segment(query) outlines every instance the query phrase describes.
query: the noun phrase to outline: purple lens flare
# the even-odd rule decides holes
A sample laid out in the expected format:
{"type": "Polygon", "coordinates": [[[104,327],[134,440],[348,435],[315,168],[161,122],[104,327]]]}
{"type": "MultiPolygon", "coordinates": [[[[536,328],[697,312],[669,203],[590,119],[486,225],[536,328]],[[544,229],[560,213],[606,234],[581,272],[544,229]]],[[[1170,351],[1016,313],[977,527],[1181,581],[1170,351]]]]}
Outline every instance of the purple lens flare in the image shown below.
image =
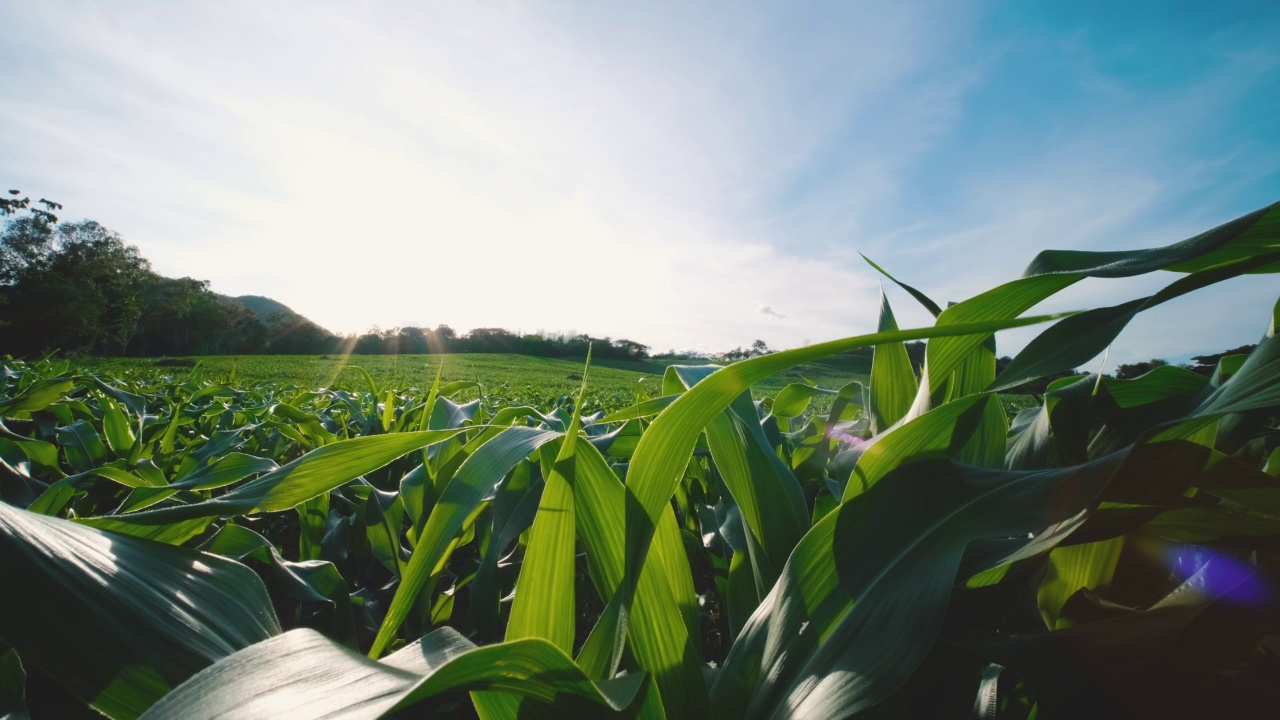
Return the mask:
{"type": "Polygon", "coordinates": [[[1252,562],[1221,550],[1197,545],[1181,545],[1168,549],[1167,558],[1171,571],[1184,584],[1178,590],[1208,600],[1220,599],[1235,605],[1254,606],[1266,603],[1274,594],[1275,590],[1252,562]]]}

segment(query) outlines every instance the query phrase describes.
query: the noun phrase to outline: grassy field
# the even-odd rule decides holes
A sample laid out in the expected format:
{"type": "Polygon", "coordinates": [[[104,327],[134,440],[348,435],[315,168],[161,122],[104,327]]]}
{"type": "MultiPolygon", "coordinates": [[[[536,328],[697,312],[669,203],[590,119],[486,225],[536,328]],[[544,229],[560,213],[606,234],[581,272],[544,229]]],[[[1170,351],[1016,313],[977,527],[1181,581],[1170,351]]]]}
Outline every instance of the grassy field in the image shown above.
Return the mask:
{"type": "MultiPolygon", "coordinates": [[[[264,356],[216,356],[193,358],[89,358],[79,363],[87,370],[146,376],[179,375],[201,366],[206,379],[217,381],[235,380],[244,384],[271,383],[293,384],[301,388],[342,387],[365,389],[366,380],[351,368],[364,368],[382,388],[429,388],[439,363],[444,362],[443,382],[470,380],[480,383],[487,393],[507,403],[552,407],[578,391],[585,358],[562,359],[506,354],[449,354],[441,355],[264,356]]],[[[669,361],[647,359],[635,361],[593,360],[587,397],[609,411],[635,403],[638,389],[644,397],[660,394],[662,375],[669,361]]],[[[866,358],[843,355],[790,368],[772,376],[753,387],[755,399],[772,396],[789,383],[808,383],[835,391],[850,381],[868,382],[870,368],[866,358]]],[[[1019,410],[1037,405],[1034,396],[1002,394],[999,399],[1010,417],[1019,410]]],[[[818,397],[814,407],[824,410],[830,402],[818,397]]],[[[709,361],[681,361],[677,364],[705,364],[709,361]]]]}
{"type": "MultiPolygon", "coordinates": [[[[194,358],[90,358],[79,363],[86,369],[117,374],[136,374],[145,376],[176,375],[191,372],[198,364],[207,380],[226,381],[232,378],[243,384],[282,383],[307,388],[334,387],[365,388],[367,383],[354,367],[364,368],[383,388],[430,388],[439,363],[443,362],[443,382],[467,380],[479,382],[488,394],[500,395],[506,402],[544,404],[576,392],[580,384],[585,358],[561,359],[505,354],[453,354],[447,355],[261,356],[217,356],[194,358]]],[[[605,405],[622,407],[633,402],[638,388],[648,395],[660,394],[662,375],[669,362],[656,360],[625,361],[615,360],[593,360],[589,381],[589,394],[605,405]]],[[[869,369],[863,358],[839,357],[784,370],[754,387],[756,398],[772,395],[789,383],[809,381],[821,387],[837,389],[851,380],[866,382],[869,369]]],[[[684,360],[679,364],[706,364],[684,360]]]]}

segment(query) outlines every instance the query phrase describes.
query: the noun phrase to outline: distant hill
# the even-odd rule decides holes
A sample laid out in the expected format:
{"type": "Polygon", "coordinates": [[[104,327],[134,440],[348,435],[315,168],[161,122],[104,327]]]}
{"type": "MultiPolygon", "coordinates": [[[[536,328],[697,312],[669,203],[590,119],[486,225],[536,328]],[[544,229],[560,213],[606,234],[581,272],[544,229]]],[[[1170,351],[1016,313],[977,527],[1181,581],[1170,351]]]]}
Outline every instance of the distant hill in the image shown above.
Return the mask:
{"type": "Polygon", "coordinates": [[[303,317],[284,304],[268,297],[253,295],[246,295],[230,298],[240,303],[253,312],[260,321],[264,323],[274,314],[280,314],[291,319],[303,317]]]}

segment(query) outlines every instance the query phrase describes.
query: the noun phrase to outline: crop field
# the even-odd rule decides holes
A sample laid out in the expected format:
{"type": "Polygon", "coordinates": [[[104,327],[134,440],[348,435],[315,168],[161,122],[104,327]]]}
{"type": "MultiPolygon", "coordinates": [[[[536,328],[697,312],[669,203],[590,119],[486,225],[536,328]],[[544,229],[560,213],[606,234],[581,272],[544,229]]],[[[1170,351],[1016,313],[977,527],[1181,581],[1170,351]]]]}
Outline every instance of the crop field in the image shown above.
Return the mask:
{"type": "MultiPolygon", "coordinates": [[[[86,370],[147,377],[184,374],[199,365],[205,378],[217,382],[237,381],[246,385],[274,383],[312,389],[339,386],[366,388],[368,384],[354,368],[364,368],[380,386],[429,389],[437,370],[442,370],[442,382],[473,381],[507,403],[541,405],[560,402],[579,391],[585,358],[560,359],[522,355],[474,353],[470,354],[416,355],[280,356],[222,356],[191,358],[94,358],[81,361],[78,366],[86,370]]],[[[597,360],[593,365],[587,397],[612,411],[634,403],[637,393],[657,392],[668,363],[656,360],[597,360]]],[[[787,369],[753,387],[758,398],[775,393],[787,384],[805,379],[820,387],[840,387],[853,380],[866,381],[871,369],[865,358],[831,358],[787,369]]],[[[710,361],[683,361],[679,364],[705,364],[710,361]]]]}
{"type": "MultiPolygon", "coordinates": [[[[266,383],[310,389],[333,387],[369,388],[359,369],[367,372],[378,385],[407,391],[429,389],[437,370],[441,370],[443,383],[473,381],[477,387],[459,392],[458,399],[473,400],[483,395],[498,403],[534,406],[546,410],[565,404],[580,388],[585,358],[558,359],[523,355],[478,353],[472,354],[314,356],[218,356],[191,358],[83,358],[76,365],[86,371],[141,378],[183,377],[193,373],[212,382],[236,382],[249,386],[266,383]]],[[[668,362],[648,359],[635,361],[595,360],[584,402],[586,410],[619,410],[659,391],[668,362]]],[[[784,369],[751,387],[754,399],[772,397],[789,384],[807,384],[835,391],[850,382],[869,383],[870,363],[867,358],[847,355],[832,357],[784,369]]],[[[1006,412],[1012,414],[1037,404],[1032,395],[1004,392],[997,395],[1006,412]]],[[[819,394],[812,399],[811,411],[824,412],[830,409],[832,396],[819,394]]],[[[680,365],[711,364],[707,361],[681,360],[680,365]]]]}
{"type": "Polygon", "coordinates": [[[871,718],[1278,717],[1280,699],[1280,305],[1244,309],[1262,337],[1252,354],[1224,356],[1211,378],[1171,365],[1127,381],[1087,374],[1053,380],[1043,397],[1001,397],[999,391],[1075,368],[1102,352],[1142,310],[1247,273],[1280,272],[1280,203],[1180,243],[1140,251],[1040,253],[1023,276],[944,310],[913,287],[901,286],[936,316],[932,326],[901,330],[883,297],[877,332],[754,357],[722,368],[490,355],[208,358],[159,364],[141,360],[5,360],[0,375],[0,716],[69,717],[96,712],[115,718],[334,717],[548,718],[871,718]],[[1034,305],[1086,277],[1123,278],[1167,270],[1164,290],[1119,305],[1048,316],[1025,316],[1034,305]],[[1040,334],[997,375],[995,331],[1037,325],[1040,334]],[[911,364],[904,342],[927,340],[923,372],[911,364]],[[875,347],[870,368],[842,361],[851,349],[875,347]]]}

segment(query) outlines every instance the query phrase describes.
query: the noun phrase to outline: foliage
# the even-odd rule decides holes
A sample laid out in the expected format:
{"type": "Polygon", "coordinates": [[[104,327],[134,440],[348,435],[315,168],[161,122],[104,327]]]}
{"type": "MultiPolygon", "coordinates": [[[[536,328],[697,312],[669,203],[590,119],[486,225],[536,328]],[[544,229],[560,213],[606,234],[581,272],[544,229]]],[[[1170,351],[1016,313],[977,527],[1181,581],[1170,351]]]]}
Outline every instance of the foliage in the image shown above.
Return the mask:
{"type": "Polygon", "coordinates": [[[1158,358],[1154,358],[1147,361],[1142,361],[1130,364],[1121,364],[1117,366],[1115,376],[1119,379],[1132,379],[1144,375],[1158,367],[1162,367],[1168,365],[1167,361],[1158,358]]]}
{"type": "Polygon", "coordinates": [[[671,366],[653,388],[639,382],[616,410],[584,393],[598,368],[583,369],[579,392],[541,404],[514,404],[469,379],[389,384],[360,369],[317,384],[247,383],[197,366],[179,374],[105,373],[60,360],[9,361],[0,376],[0,554],[8,583],[0,603],[0,707],[39,714],[65,699],[38,678],[51,677],[69,694],[113,717],[335,716],[547,717],[903,717],[1274,716],[1279,708],[1280,564],[1280,305],[1256,312],[1263,338],[1247,356],[1223,356],[1211,378],[1170,365],[1131,379],[1068,376],[1049,382],[1041,403],[1009,419],[993,391],[1067,371],[1108,344],[1138,312],[1174,296],[1248,272],[1280,270],[1280,204],[1173,246],[1121,253],[1041,253],[1025,276],[944,310],[915,287],[907,290],[937,316],[933,327],[899,331],[886,298],[878,332],[714,366],[671,366]],[[1121,305],[1054,317],[1020,317],[1028,308],[1084,277],[1124,277],[1165,269],[1181,274],[1165,290],[1121,305]],[[790,383],[757,402],[748,391],[770,376],[874,346],[869,382],[790,383]],[[995,330],[1056,320],[997,374],[995,330]],[[921,367],[913,363],[903,343],[927,339],[921,367]]]}

